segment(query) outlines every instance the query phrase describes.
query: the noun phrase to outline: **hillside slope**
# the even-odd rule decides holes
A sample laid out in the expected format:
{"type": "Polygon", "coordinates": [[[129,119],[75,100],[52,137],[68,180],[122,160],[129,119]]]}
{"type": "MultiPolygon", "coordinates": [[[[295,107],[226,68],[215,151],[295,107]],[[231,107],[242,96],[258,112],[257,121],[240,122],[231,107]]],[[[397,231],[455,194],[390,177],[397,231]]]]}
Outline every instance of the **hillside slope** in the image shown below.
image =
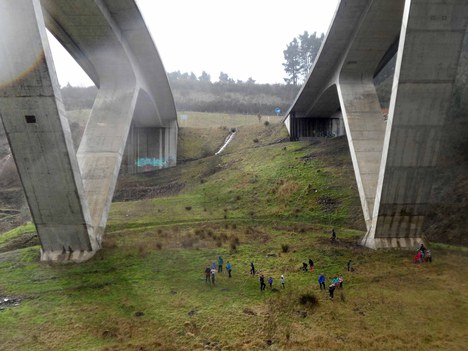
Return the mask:
{"type": "Polygon", "coordinates": [[[307,142],[288,142],[282,125],[257,125],[238,128],[233,140],[221,155],[213,156],[229,129],[181,130],[182,140],[193,146],[181,151],[182,163],[177,167],[140,175],[120,177],[101,250],[89,261],[81,264],[57,265],[39,262],[39,248],[33,225],[20,227],[0,237],[0,350],[40,351],[51,350],[97,351],[176,350],[373,350],[463,350],[466,345],[467,286],[468,258],[466,249],[432,244],[434,262],[418,265],[412,263],[413,252],[394,250],[372,251],[356,244],[363,233],[363,220],[345,137],[307,142]],[[233,265],[232,279],[224,272],[217,273],[215,285],[205,282],[204,269],[220,256],[233,265]],[[317,281],[319,273],[326,274],[328,286],[334,276],[344,276],[344,287],[336,289],[333,301],[326,290],[320,290],[317,281]],[[259,273],[273,279],[272,287],[263,292],[259,290],[259,273]],[[315,270],[304,272],[300,268],[309,258],[315,261],[315,270]],[[338,243],[330,243],[329,236],[331,227],[337,228],[338,243]],[[254,276],[249,274],[251,261],[259,272],[254,276]],[[280,286],[280,275],[285,275],[285,289],[280,286]],[[348,260],[352,260],[353,270],[346,270],[348,260]]]}

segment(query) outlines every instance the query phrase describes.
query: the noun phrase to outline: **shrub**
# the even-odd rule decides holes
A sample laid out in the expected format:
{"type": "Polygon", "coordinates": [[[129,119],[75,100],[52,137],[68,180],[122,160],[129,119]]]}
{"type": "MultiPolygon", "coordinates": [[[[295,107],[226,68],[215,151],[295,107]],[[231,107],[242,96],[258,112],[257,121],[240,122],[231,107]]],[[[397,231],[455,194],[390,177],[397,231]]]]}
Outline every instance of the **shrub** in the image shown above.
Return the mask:
{"type": "Polygon", "coordinates": [[[305,294],[300,295],[299,299],[299,303],[302,305],[316,306],[319,302],[317,298],[314,294],[309,293],[305,293],[305,294]]]}
{"type": "Polygon", "coordinates": [[[265,122],[264,120],[264,125],[267,126],[271,125],[270,124],[270,123],[267,119],[265,122]]]}
{"type": "Polygon", "coordinates": [[[191,206],[187,206],[184,208],[188,211],[189,211],[193,208],[191,206]]]}
{"type": "Polygon", "coordinates": [[[253,141],[254,143],[258,143],[259,141],[259,139],[258,138],[254,138],[253,141]]]}
{"type": "Polygon", "coordinates": [[[289,250],[289,245],[285,244],[282,244],[281,247],[283,253],[287,253],[289,250]]]}

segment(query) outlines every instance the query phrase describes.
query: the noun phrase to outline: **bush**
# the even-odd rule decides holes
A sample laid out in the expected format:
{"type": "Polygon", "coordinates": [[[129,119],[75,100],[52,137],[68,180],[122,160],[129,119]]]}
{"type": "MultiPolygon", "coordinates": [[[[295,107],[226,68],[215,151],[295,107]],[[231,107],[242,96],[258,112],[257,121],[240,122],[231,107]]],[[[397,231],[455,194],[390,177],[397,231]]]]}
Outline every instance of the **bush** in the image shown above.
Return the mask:
{"type": "Polygon", "coordinates": [[[316,306],[319,302],[317,298],[314,294],[309,293],[305,293],[305,294],[300,295],[299,299],[299,303],[302,305],[316,306]]]}
{"type": "Polygon", "coordinates": [[[264,122],[265,127],[266,126],[269,126],[270,124],[270,122],[268,120],[264,122]]]}
{"type": "Polygon", "coordinates": [[[285,244],[282,244],[281,247],[283,253],[287,253],[289,250],[289,245],[285,244]]]}
{"type": "Polygon", "coordinates": [[[259,139],[258,138],[254,138],[253,141],[254,143],[258,143],[259,141],[259,139]]]}

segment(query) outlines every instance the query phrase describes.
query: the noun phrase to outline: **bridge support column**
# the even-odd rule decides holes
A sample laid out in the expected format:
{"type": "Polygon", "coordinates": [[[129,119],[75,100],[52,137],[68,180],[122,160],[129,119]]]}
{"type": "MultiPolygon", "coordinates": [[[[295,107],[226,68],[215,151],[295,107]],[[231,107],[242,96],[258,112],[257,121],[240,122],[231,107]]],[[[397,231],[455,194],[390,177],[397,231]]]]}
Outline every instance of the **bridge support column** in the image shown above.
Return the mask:
{"type": "Polygon", "coordinates": [[[41,243],[41,260],[81,261],[91,257],[100,247],[132,120],[136,116],[139,123],[150,129],[164,128],[165,140],[146,145],[145,153],[159,145],[158,153],[175,163],[177,128],[175,108],[165,72],[155,47],[135,2],[130,0],[108,2],[96,1],[83,1],[71,8],[68,0],[0,0],[0,98],[0,114],[20,176],[41,243]],[[68,122],[65,116],[58,83],[48,43],[44,18],[45,13],[50,30],[90,76],[99,89],[92,111],[77,153],[74,149],[68,122]]]}
{"type": "Polygon", "coordinates": [[[0,2],[0,60],[3,64],[0,70],[0,114],[22,182],[30,209],[41,243],[41,260],[68,260],[78,261],[90,258],[100,246],[84,194],[85,193],[67,119],[66,119],[51,54],[48,45],[40,0],[16,0],[0,2]]]}
{"type": "MultiPolygon", "coordinates": [[[[374,210],[371,227],[363,241],[364,245],[375,248],[384,247],[415,247],[423,238],[423,222],[431,201],[433,188],[436,181],[445,170],[437,169],[442,166],[441,160],[456,155],[444,155],[450,149],[443,141],[445,135],[452,134],[450,122],[457,107],[456,87],[458,68],[466,40],[468,19],[468,3],[463,0],[431,1],[418,0],[406,0],[403,18],[389,113],[387,131],[385,136],[374,210]]],[[[466,116],[456,116],[456,118],[466,118],[466,116]]]]}
{"type": "Polygon", "coordinates": [[[125,174],[134,174],[151,171],[175,165],[176,161],[177,131],[177,125],[176,123],[171,127],[167,128],[149,127],[137,127],[134,125],[131,126],[129,135],[121,168],[121,172],[125,174]]]}

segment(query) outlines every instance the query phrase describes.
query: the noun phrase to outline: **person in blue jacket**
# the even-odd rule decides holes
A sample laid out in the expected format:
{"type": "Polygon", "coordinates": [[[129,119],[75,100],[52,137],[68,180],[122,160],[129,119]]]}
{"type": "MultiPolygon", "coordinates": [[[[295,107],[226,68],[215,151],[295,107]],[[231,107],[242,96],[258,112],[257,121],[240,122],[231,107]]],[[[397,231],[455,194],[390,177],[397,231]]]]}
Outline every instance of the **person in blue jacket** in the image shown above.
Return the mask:
{"type": "Polygon", "coordinates": [[[226,269],[229,275],[229,278],[231,278],[231,274],[232,268],[231,263],[228,261],[226,265],[226,269]]]}
{"type": "Polygon", "coordinates": [[[319,278],[318,276],[318,280],[320,287],[321,291],[322,289],[322,285],[324,290],[326,290],[326,288],[325,283],[326,279],[323,273],[320,273],[319,278]]]}

